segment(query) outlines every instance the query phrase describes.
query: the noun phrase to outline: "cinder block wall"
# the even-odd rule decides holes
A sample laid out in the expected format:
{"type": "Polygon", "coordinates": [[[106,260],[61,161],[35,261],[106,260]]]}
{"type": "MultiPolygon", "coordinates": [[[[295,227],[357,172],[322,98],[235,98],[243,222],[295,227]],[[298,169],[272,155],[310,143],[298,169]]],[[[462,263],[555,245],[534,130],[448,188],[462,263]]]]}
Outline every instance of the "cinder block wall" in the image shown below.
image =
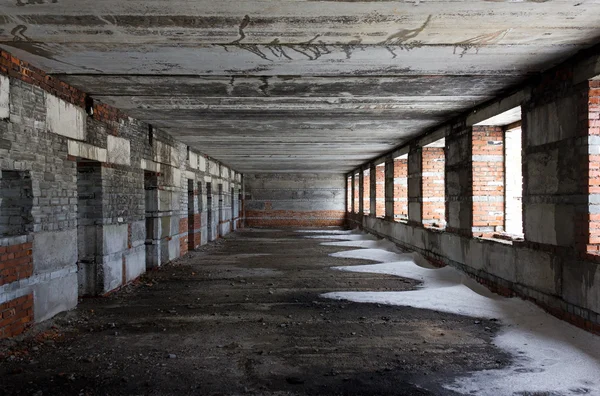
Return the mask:
{"type": "Polygon", "coordinates": [[[245,198],[244,200],[246,225],[250,227],[295,227],[340,226],[345,225],[345,216],[346,198],[345,193],[346,177],[342,175],[318,174],[293,174],[281,173],[279,174],[252,174],[244,175],[245,198]]]}
{"type": "Polygon", "coordinates": [[[140,276],[147,269],[163,265],[208,241],[208,213],[212,215],[212,240],[224,235],[241,225],[240,214],[232,211],[231,187],[239,197],[241,190],[242,175],[175,140],[169,135],[102,103],[92,102],[86,94],[49,76],[5,52],[0,52],[0,181],[4,171],[6,178],[0,196],[10,188],[10,194],[21,194],[30,216],[26,225],[18,224],[13,199],[7,196],[0,208],[0,217],[6,220],[0,231],[0,338],[16,335],[32,323],[45,320],[60,312],[75,307],[80,295],[98,295],[112,291],[140,276]],[[13,189],[15,175],[21,176],[27,188],[13,189]],[[207,186],[209,182],[213,191],[212,208],[207,207],[207,186]],[[190,192],[189,185],[197,187],[190,192]]]}

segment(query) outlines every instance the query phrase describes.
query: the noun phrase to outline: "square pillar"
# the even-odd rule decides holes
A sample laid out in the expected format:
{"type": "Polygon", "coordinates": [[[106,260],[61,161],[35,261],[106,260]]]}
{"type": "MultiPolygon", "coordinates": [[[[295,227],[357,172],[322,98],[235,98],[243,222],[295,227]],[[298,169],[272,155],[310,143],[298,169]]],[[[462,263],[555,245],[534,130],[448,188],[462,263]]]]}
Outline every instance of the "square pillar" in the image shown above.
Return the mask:
{"type": "Polygon", "coordinates": [[[385,163],[384,181],[385,185],[385,218],[390,221],[394,220],[394,159],[388,159],[385,163]]]}
{"type": "Polygon", "coordinates": [[[370,210],[369,215],[375,218],[376,214],[376,207],[377,203],[376,198],[377,187],[376,168],[375,164],[370,164],[370,170],[369,185],[370,193],[369,197],[370,201],[370,210]]]}
{"type": "Polygon", "coordinates": [[[523,144],[523,226],[526,243],[534,247],[573,253],[584,255],[588,252],[600,254],[600,228],[597,228],[600,208],[599,177],[600,132],[597,127],[599,123],[598,92],[598,81],[584,81],[573,85],[569,74],[561,75],[557,73],[554,80],[545,81],[543,86],[533,88],[531,100],[522,106],[523,116],[522,134],[523,144]]]}
{"type": "Polygon", "coordinates": [[[408,156],[408,166],[407,170],[408,188],[408,220],[410,224],[417,225],[422,225],[422,149],[419,147],[411,147],[408,156]]]}
{"type": "Polygon", "coordinates": [[[446,152],[445,175],[446,213],[446,219],[447,223],[446,230],[452,232],[467,236],[472,236],[472,165],[471,144],[472,140],[471,133],[471,128],[461,123],[453,126],[451,132],[445,137],[446,152]]]}
{"type": "Polygon", "coordinates": [[[349,205],[351,213],[355,213],[355,177],[354,172],[350,177],[350,203],[349,205]]]}
{"type": "Polygon", "coordinates": [[[445,147],[424,147],[422,151],[422,223],[426,226],[430,226],[445,227],[445,174],[444,170],[445,158],[445,147]]]}
{"type": "Polygon", "coordinates": [[[407,171],[408,159],[395,159],[393,165],[394,169],[393,176],[394,190],[393,194],[394,204],[394,220],[408,219],[408,206],[407,171]]]}

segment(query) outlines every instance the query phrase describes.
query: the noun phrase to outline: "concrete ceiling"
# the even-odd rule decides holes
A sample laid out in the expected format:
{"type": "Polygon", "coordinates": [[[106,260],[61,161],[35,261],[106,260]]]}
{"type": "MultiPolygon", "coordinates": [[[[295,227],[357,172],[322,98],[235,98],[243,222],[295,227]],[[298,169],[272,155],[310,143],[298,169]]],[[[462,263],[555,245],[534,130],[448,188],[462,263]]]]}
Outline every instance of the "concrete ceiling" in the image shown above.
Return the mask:
{"type": "Polygon", "coordinates": [[[184,142],[242,172],[346,172],[463,111],[498,94],[600,40],[600,0],[485,0],[339,1],[286,0],[282,1],[132,0],[6,0],[0,9],[0,47],[92,94],[96,99],[113,105],[176,136],[184,142]]]}

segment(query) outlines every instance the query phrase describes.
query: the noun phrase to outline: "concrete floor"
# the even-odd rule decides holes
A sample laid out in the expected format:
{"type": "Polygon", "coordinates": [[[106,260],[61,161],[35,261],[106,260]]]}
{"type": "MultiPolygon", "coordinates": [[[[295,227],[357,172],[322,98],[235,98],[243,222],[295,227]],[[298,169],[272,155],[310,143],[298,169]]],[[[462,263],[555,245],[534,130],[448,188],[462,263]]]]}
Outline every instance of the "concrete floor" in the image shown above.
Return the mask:
{"type": "Polygon", "coordinates": [[[497,322],[420,309],[353,303],[323,299],[320,293],[350,290],[406,290],[417,287],[416,281],[383,275],[334,271],[331,266],[365,264],[364,260],[332,258],[327,255],[346,249],[319,245],[325,240],[309,239],[294,231],[250,230],[238,232],[145,276],[138,282],[105,298],[84,300],[76,310],[61,315],[26,337],[0,343],[0,394],[72,395],[137,394],[161,395],[172,394],[225,395],[238,394],[282,395],[293,394],[334,395],[438,395],[453,394],[440,386],[469,371],[503,367],[510,363],[510,357],[489,342],[499,328],[497,322]]]}

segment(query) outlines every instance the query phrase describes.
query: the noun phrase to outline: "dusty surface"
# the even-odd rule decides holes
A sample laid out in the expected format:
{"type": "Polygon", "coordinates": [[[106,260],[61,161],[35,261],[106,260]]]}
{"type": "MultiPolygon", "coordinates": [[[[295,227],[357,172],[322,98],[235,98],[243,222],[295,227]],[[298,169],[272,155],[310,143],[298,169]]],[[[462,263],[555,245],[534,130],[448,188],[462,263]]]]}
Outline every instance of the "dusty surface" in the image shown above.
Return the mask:
{"type": "Polygon", "coordinates": [[[470,371],[509,365],[510,357],[489,343],[499,325],[493,321],[404,307],[395,307],[327,300],[319,297],[323,292],[353,290],[407,290],[417,286],[417,282],[392,276],[334,271],[330,266],[364,264],[364,260],[334,258],[327,255],[345,249],[319,245],[324,240],[310,239],[292,231],[245,230],[232,235],[157,271],[149,273],[139,282],[106,298],[83,300],[76,311],[63,314],[18,341],[4,341],[0,346],[0,394],[74,395],[167,394],[227,395],[238,394],[284,395],[289,394],[336,395],[427,395],[452,394],[440,386],[470,371]]]}

